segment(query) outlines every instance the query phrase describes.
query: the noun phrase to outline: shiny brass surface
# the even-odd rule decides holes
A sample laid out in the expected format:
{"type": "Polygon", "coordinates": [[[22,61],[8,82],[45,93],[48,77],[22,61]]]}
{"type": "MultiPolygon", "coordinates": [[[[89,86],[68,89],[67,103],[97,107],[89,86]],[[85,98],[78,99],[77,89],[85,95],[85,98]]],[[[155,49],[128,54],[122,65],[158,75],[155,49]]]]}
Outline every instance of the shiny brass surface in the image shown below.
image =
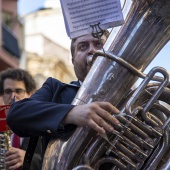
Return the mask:
{"type": "Polygon", "coordinates": [[[166,170],[170,169],[169,136],[170,112],[166,106],[170,104],[170,89],[168,88],[169,80],[169,76],[163,68],[153,68],[147,76],[142,73],[158,53],[170,39],[170,0],[128,0],[129,9],[125,16],[125,23],[120,30],[114,29],[104,46],[105,54],[97,57],[92,66],[90,71],[73,101],[72,104],[79,105],[96,101],[106,101],[110,102],[121,110],[127,115],[117,117],[121,123],[121,127],[115,127],[114,133],[108,133],[107,135],[110,142],[97,135],[94,131],[88,128],[78,128],[72,137],[66,142],[62,142],[57,140],[49,143],[45,156],[43,170],[95,170],[102,170],[107,163],[109,168],[103,170],[122,170],[134,169],[149,170],[154,169],[161,170],[166,170]],[[135,91],[130,90],[137,80],[140,75],[145,79],[135,91]],[[161,74],[162,78],[153,78],[157,73],[161,74]],[[156,80],[156,84],[152,83],[152,79],[156,80]],[[119,58],[118,61],[114,59],[119,58]]]}

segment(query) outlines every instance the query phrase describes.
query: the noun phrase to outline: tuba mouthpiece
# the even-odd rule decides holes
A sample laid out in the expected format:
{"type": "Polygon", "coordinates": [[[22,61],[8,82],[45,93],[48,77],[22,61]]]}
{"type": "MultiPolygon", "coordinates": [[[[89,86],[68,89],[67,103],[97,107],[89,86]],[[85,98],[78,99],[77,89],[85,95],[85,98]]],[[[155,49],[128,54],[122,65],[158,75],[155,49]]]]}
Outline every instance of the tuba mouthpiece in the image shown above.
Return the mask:
{"type": "Polygon", "coordinates": [[[93,62],[93,55],[91,55],[87,57],[87,65],[92,66],[93,62]]]}

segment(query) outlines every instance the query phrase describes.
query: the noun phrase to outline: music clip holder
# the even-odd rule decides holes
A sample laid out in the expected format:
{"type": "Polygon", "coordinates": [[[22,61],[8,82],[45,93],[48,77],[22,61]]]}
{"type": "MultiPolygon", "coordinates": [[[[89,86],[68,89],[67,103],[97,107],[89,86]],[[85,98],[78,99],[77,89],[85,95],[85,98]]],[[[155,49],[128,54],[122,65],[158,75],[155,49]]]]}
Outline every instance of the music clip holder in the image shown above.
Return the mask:
{"type": "Polygon", "coordinates": [[[89,26],[92,27],[92,36],[95,38],[101,39],[102,35],[104,34],[104,30],[102,30],[102,28],[100,26],[100,21],[99,23],[92,25],[89,26]]]}

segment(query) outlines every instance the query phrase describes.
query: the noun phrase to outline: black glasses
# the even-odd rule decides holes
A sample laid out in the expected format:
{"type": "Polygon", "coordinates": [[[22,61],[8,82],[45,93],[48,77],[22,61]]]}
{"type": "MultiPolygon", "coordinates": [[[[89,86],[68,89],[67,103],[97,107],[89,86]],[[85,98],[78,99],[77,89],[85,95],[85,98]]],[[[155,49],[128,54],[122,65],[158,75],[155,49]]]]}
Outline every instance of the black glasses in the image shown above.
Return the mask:
{"type": "Polygon", "coordinates": [[[27,90],[19,89],[12,90],[10,89],[5,89],[4,91],[4,95],[9,96],[14,92],[16,95],[21,97],[24,96],[24,95],[26,91],[27,90]]]}

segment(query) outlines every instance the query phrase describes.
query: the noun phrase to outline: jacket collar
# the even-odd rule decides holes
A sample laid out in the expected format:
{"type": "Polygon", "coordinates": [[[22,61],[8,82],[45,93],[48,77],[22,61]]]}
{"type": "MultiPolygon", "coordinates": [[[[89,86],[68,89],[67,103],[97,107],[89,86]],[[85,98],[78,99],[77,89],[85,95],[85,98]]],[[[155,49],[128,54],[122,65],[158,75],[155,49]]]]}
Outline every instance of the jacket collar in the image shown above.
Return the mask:
{"type": "Polygon", "coordinates": [[[68,85],[80,87],[81,85],[81,83],[78,79],[77,81],[73,81],[69,84],[68,85]]]}

